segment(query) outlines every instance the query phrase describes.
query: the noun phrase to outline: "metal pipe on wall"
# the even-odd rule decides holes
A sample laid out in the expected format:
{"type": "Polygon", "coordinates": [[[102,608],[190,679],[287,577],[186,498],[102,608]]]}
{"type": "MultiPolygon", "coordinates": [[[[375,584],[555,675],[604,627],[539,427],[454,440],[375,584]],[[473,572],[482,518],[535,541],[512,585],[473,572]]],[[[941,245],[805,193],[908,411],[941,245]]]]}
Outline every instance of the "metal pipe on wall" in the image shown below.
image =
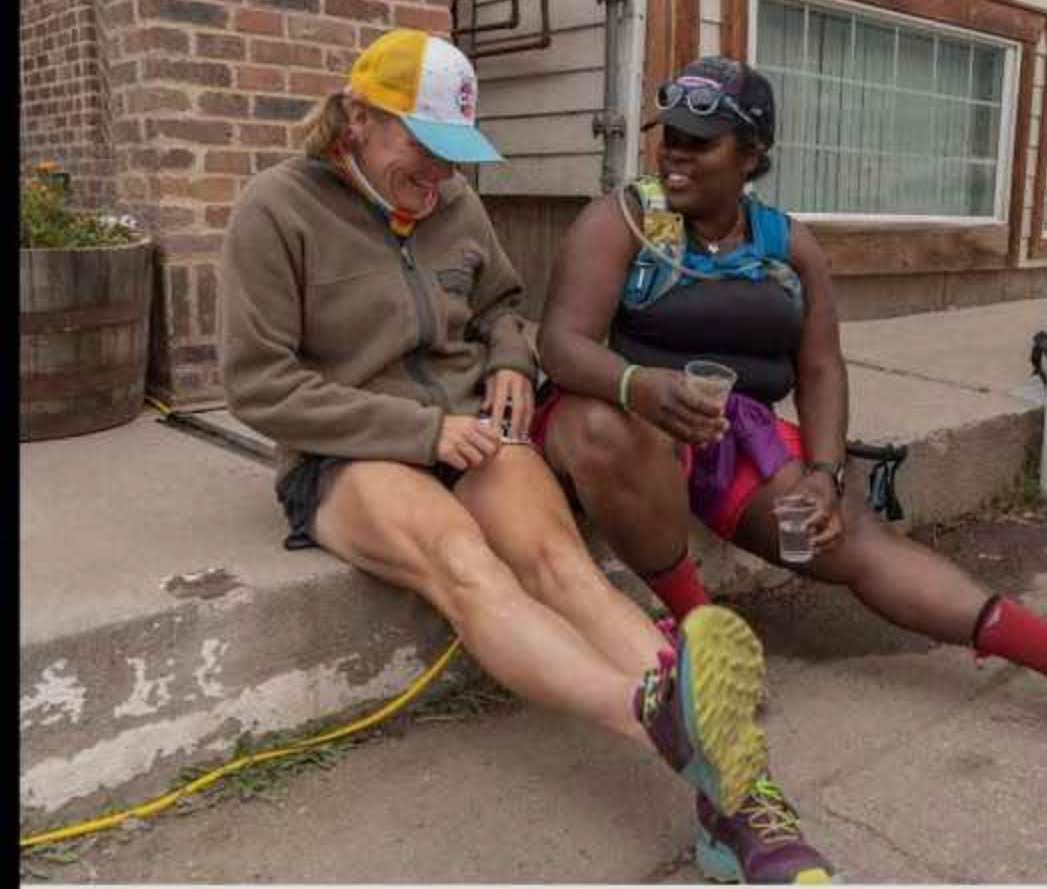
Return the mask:
{"type": "Polygon", "coordinates": [[[644,61],[644,41],[646,30],[646,0],[597,0],[606,6],[605,30],[604,108],[593,117],[593,133],[604,140],[600,182],[603,192],[610,191],[634,175],[638,166],[640,121],[642,106],[642,85],[644,61]]]}

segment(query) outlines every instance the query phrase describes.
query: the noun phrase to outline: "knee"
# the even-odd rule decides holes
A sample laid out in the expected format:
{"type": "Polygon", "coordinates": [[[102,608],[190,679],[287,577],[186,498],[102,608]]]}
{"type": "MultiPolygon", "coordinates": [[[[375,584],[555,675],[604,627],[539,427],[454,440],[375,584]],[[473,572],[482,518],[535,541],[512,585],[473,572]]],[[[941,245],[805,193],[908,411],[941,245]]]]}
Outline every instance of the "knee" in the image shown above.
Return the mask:
{"type": "Polygon", "coordinates": [[[879,521],[871,511],[865,508],[848,517],[843,537],[831,560],[830,575],[823,578],[852,587],[878,571],[879,567],[904,557],[904,553],[890,551],[899,537],[896,532],[879,521]]]}
{"type": "Polygon", "coordinates": [[[660,443],[653,434],[653,430],[647,431],[635,420],[613,406],[600,401],[589,400],[576,404],[569,417],[564,418],[568,444],[565,449],[567,468],[574,481],[581,483],[614,477],[618,482],[638,473],[644,465],[650,468],[650,460],[656,458],[660,449],[671,455],[671,445],[668,440],[660,443]]]}
{"type": "Polygon", "coordinates": [[[567,534],[550,533],[535,541],[526,556],[524,563],[519,566],[518,574],[524,588],[538,599],[547,603],[552,599],[578,594],[593,587],[592,581],[600,572],[581,539],[567,534]]]}
{"type": "Polygon", "coordinates": [[[436,568],[435,596],[445,617],[458,628],[477,607],[491,608],[506,604],[511,597],[515,582],[509,569],[491,549],[479,528],[445,528],[433,540],[431,559],[436,568]]]}

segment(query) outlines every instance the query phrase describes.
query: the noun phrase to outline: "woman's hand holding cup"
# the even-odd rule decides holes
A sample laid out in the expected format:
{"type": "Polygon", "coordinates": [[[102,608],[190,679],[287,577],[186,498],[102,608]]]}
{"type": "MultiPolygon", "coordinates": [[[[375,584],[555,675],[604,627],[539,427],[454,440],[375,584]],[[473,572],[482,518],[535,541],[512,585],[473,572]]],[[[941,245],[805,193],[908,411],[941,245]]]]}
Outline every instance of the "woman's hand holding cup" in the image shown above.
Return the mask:
{"type": "Polygon", "coordinates": [[[631,379],[629,400],[630,408],[678,440],[702,448],[720,440],[731,426],[723,414],[727,394],[695,384],[686,372],[652,367],[640,367],[631,379]]]}

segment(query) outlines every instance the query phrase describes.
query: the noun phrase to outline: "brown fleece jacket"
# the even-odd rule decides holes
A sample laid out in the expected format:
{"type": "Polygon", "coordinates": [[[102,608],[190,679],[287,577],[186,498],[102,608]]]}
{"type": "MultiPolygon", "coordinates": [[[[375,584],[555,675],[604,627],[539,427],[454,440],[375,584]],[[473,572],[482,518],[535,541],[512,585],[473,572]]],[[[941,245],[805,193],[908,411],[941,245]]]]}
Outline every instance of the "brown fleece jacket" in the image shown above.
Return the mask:
{"type": "Polygon", "coordinates": [[[280,445],[284,472],[301,453],[433,465],[443,413],[476,414],[482,399],[483,381],[494,369],[511,368],[535,379],[536,365],[517,311],[522,285],[499,243],[480,200],[459,174],[442,184],[439,206],[402,245],[363,197],[343,182],[328,162],[299,156],[266,170],[253,179],[237,203],[224,240],[220,276],[222,367],[229,407],[237,417],[280,445]]]}

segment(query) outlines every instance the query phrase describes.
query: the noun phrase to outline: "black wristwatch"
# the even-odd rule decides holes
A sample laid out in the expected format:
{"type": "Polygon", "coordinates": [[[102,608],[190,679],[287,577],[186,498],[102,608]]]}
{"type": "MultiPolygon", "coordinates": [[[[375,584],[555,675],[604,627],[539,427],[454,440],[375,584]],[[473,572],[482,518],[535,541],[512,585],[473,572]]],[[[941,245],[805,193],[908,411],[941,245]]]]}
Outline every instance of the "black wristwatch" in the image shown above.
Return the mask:
{"type": "Polygon", "coordinates": [[[813,461],[805,464],[804,471],[807,475],[817,471],[824,472],[829,475],[833,482],[838,496],[842,498],[844,494],[845,484],[845,468],[843,464],[838,464],[826,461],[813,461]]]}

